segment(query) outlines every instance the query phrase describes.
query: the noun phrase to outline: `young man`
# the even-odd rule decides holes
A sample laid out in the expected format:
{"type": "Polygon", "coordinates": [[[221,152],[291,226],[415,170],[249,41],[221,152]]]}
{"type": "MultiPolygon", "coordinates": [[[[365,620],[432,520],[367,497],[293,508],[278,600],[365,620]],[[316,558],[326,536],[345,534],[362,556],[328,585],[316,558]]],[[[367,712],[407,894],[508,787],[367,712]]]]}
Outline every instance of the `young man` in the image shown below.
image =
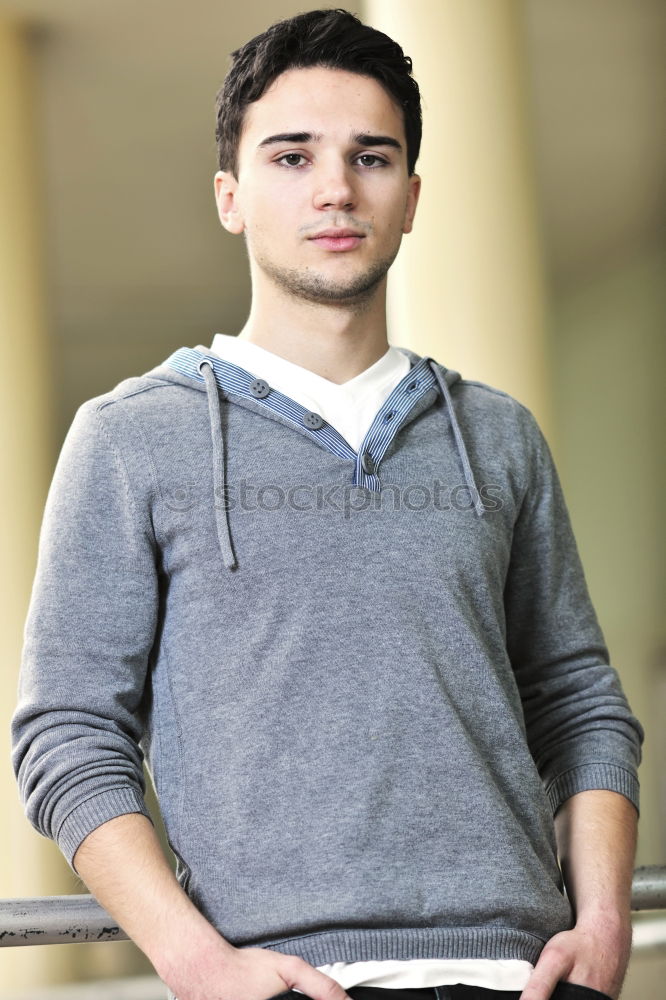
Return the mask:
{"type": "Polygon", "coordinates": [[[262,1000],[294,989],[317,1000],[417,1000],[617,997],[627,962],[641,732],[610,665],[588,596],[552,460],[532,416],[512,398],[386,341],[385,278],[419,201],[420,95],[400,46],[343,11],[314,11],[278,24],[240,49],[219,96],[216,204],[224,228],[245,237],[252,275],[252,308],[240,336],[216,335],[211,349],[183,347],[153,370],[81,405],[62,450],[48,498],[23,656],[20,698],[13,725],[15,768],[29,818],[42,833],[56,839],[70,864],[147,955],[177,1000],[262,1000]],[[161,852],[143,800],[142,750],[146,753],[178,867],[176,880],[161,852]]]}

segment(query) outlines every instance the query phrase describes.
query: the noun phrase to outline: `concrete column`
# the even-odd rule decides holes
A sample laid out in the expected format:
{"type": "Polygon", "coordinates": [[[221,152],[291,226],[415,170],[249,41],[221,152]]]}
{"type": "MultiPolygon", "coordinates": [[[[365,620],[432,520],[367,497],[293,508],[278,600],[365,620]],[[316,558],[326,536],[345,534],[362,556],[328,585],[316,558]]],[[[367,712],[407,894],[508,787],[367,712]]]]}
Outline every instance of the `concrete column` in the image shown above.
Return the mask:
{"type": "Polygon", "coordinates": [[[471,379],[482,380],[511,393],[532,409],[549,437],[552,431],[546,353],[544,286],[526,104],[526,79],[521,42],[520,6],[511,0],[384,0],[365,0],[363,20],[396,39],[413,62],[414,73],[423,95],[424,137],[417,171],[424,180],[413,232],[405,238],[389,280],[390,341],[430,355],[471,379]]]}
{"type": "MultiPolygon", "coordinates": [[[[53,463],[53,444],[49,432],[52,416],[49,386],[43,275],[39,162],[28,35],[19,23],[0,17],[0,356],[0,443],[2,486],[0,490],[0,607],[3,621],[0,630],[0,723],[6,748],[10,717],[14,709],[23,630],[35,566],[39,526],[53,463]]],[[[0,857],[0,895],[12,897],[71,891],[71,877],[67,886],[62,885],[64,869],[56,848],[32,830],[23,814],[7,752],[0,768],[0,857]]],[[[64,975],[66,951],[61,945],[50,950],[46,948],[3,949],[0,997],[14,996],[17,988],[58,981],[64,975]]]]}

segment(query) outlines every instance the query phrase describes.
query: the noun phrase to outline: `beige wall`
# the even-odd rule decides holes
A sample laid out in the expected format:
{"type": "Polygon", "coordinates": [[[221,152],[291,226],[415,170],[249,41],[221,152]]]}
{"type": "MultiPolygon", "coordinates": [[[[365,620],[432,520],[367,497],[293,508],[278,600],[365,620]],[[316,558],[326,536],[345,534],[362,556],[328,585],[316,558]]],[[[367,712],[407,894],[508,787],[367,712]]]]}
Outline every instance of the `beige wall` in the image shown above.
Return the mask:
{"type": "MultiPolygon", "coordinates": [[[[20,25],[0,17],[0,178],[0,335],[3,360],[0,391],[0,430],[2,461],[2,488],[0,492],[0,602],[2,625],[0,632],[1,684],[0,717],[2,732],[6,735],[16,698],[17,671],[22,633],[36,556],[38,530],[47,487],[51,444],[50,419],[53,403],[48,374],[48,343],[46,334],[40,206],[35,200],[35,114],[32,69],[26,36],[20,25]]],[[[26,823],[6,756],[0,771],[0,799],[3,821],[0,825],[0,851],[5,863],[0,868],[0,896],[12,897],[65,890],[56,873],[63,868],[54,846],[46,844],[26,823]]],[[[2,955],[1,991],[10,991],[30,978],[38,982],[47,975],[62,976],[66,967],[66,956],[57,948],[49,956],[18,948],[2,955]]]]}

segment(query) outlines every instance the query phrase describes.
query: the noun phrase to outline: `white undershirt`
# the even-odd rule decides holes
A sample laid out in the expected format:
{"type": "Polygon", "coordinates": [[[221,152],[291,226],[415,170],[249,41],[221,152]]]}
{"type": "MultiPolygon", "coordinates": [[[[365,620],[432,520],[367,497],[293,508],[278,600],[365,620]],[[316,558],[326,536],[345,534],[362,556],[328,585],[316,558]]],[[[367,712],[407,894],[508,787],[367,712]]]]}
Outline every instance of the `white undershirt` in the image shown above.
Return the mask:
{"type": "Polygon", "coordinates": [[[217,333],[210,349],[224,359],[266,380],[270,386],[321,416],[341,434],[357,452],[378,410],[395,387],[410,369],[410,359],[399,348],[392,347],[370,367],[345,383],[337,384],[248,341],[217,333]]]}
{"type": "MultiPolygon", "coordinates": [[[[210,350],[222,358],[263,379],[273,388],[320,415],[340,433],[357,452],[376,414],[393,389],[410,369],[410,359],[399,348],[391,346],[379,360],[355,377],[342,384],[335,383],[246,340],[217,333],[214,337],[210,350]]],[[[334,963],[317,967],[346,989],[359,985],[388,988],[417,988],[462,983],[491,989],[516,991],[524,989],[533,967],[529,962],[518,960],[455,959],[410,959],[334,963]]]]}

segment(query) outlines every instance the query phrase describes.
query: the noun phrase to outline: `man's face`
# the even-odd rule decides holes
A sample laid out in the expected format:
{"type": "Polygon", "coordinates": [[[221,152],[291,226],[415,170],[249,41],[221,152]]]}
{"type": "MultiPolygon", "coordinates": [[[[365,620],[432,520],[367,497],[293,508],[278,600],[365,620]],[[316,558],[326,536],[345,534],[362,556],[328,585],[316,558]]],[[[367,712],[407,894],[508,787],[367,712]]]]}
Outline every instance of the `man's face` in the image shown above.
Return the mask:
{"type": "Polygon", "coordinates": [[[260,99],[248,106],[240,142],[238,179],[228,172],[215,174],[215,192],[221,223],[231,232],[245,234],[255,283],[268,282],[295,296],[315,302],[341,303],[365,300],[383,280],[398,251],[403,233],[411,231],[421,180],[407,175],[406,144],[402,113],[375,79],[332,68],[290,69],[277,78],[260,99]],[[340,235],[340,231],[352,231],[353,236],[340,235]],[[331,229],[333,236],[320,236],[331,229]]]}

